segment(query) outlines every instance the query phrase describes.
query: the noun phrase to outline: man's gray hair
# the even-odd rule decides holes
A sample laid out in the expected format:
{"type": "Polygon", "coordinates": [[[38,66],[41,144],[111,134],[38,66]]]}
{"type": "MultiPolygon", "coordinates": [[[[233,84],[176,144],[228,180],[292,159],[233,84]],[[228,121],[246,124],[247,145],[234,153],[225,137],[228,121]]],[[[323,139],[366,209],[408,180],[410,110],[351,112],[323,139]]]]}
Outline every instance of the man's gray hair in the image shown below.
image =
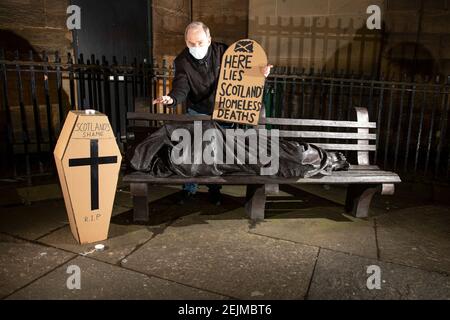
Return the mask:
{"type": "Polygon", "coordinates": [[[192,22],[186,27],[185,32],[185,40],[190,29],[199,28],[201,27],[204,31],[205,32],[207,37],[210,37],[210,31],[208,27],[202,22],[198,21],[193,21],[195,22],[192,22]]]}

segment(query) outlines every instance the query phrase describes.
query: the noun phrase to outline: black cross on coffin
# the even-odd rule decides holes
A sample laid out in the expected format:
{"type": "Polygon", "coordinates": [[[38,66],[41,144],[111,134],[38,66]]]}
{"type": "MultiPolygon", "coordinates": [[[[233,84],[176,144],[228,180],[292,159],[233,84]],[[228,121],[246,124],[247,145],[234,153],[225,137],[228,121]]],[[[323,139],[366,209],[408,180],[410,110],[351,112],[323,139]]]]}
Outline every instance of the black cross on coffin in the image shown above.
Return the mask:
{"type": "Polygon", "coordinates": [[[99,198],[98,177],[98,173],[99,165],[104,164],[108,164],[117,163],[117,156],[112,156],[98,157],[98,139],[90,140],[90,158],[79,158],[69,159],[69,167],[84,166],[90,166],[91,176],[90,174],[91,196],[91,210],[95,210],[99,209],[99,198]]]}

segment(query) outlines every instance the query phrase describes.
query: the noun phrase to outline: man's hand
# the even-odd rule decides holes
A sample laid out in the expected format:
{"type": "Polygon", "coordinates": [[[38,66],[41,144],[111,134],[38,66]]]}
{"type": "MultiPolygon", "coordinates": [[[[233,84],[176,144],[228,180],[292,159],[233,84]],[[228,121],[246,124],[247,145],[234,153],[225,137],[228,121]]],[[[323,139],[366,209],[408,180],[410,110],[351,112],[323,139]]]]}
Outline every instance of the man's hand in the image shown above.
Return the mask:
{"type": "Polygon", "coordinates": [[[154,100],[153,99],[153,104],[158,104],[160,103],[165,104],[169,104],[169,105],[173,104],[174,101],[173,100],[170,96],[163,96],[159,97],[154,100]]]}
{"type": "Polygon", "coordinates": [[[271,69],[272,67],[273,69],[273,65],[270,64],[262,68],[262,72],[266,78],[267,78],[270,73],[271,69]]]}

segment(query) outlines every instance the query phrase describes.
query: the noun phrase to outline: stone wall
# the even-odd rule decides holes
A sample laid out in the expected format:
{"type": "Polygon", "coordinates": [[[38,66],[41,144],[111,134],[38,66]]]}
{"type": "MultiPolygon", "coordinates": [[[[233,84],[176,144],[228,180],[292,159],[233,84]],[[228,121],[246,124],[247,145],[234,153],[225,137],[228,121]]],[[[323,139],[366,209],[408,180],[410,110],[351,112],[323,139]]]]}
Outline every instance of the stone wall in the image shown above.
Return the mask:
{"type": "Polygon", "coordinates": [[[223,42],[230,44],[242,38],[247,38],[248,20],[248,0],[194,0],[190,1],[184,0],[153,0],[153,18],[154,56],[159,61],[163,58],[167,58],[169,62],[185,47],[184,32],[186,25],[195,20],[200,20],[209,26],[213,40],[223,42]]]}
{"type": "Polygon", "coordinates": [[[278,66],[293,66],[319,69],[370,69],[373,64],[373,59],[378,59],[379,37],[376,32],[369,31],[365,27],[367,14],[365,12],[368,5],[373,4],[382,5],[382,0],[323,0],[307,1],[285,0],[250,0],[249,13],[249,37],[259,41],[266,50],[270,62],[278,66]]]}
{"type": "MultiPolygon", "coordinates": [[[[42,61],[42,52],[46,50],[50,61],[54,61],[54,52],[59,50],[64,63],[68,52],[72,53],[72,36],[66,25],[66,9],[69,4],[69,0],[1,0],[0,5],[0,47],[6,51],[6,57],[11,60],[15,55],[14,51],[19,50],[21,60],[29,60],[31,50],[35,61],[42,61]]],[[[10,109],[15,139],[20,142],[23,137],[19,104],[18,78],[16,72],[11,71],[7,73],[8,79],[8,103],[10,109]]],[[[31,92],[31,77],[29,72],[21,72],[21,79],[25,116],[28,127],[30,142],[36,141],[36,135],[31,92]]],[[[36,73],[36,95],[40,116],[39,120],[41,125],[44,142],[48,135],[47,129],[46,106],[42,73],[36,73]]],[[[49,94],[51,98],[52,118],[53,126],[58,134],[59,122],[56,81],[56,76],[53,72],[48,78],[49,82],[49,94]]],[[[66,110],[69,103],[68,93],[69,89],[69,80],[63,79],[62,103],[66,110]]],[[[4,140],[5,117],[0,117],[1,139],[4,140]]],[[[35,145],[30,145],[31,152],[35,150],[35,145]]],[[[44,151],[49,145],[42,145],[44,151]]]]}
{"type": "Polygon", "coordinates": [[[215,40],[230,44],[242,38],[247,38],[248,30],[248,16],[249,4],[248,0],[193,0],[193,19],[202,21],[208,25],[215,40]]]}
{"type": "Polygon", "coordinates": [[[450,14],[448,0],[424,0],[423,16],[419,28],[420,0],[319,0],[309,1],[287,0],[250,0],[249,9],[249,37],[259,41],[267,51],[270,62],[280,66],[294,66],[308,68],[313,67],[317,70],[342,70],[371,73],[388,70],[392,73],[411,72],[422,74],[450,73],[450,14]],[[366,28],[367,6],[380,5],[385,32],[371,31],[366,28]],[[417,62],[413,63],[415,55],[417,62]]]}
{"type": "Polygon", "coordinates": [[[66,9],[69,4],[69,0],[2,0],[0,3],[0,31],[2,35],[0,38],[0,46],[9,50],[21,49],[23,51],[33,50],[40,54],[44,49],[51,54],[57,51],[65,54],[72,50],[72,37],[71,33],[66,26],[66,9]]]}
{"type": "Polygon", "coordinates": [[[383,53],[384,54],[383,65],[384,69],[388,68],[398,72],[415,69],[417,74],[424,75],[437,74],[450,75],[450,2],[443,0],[427,0],[423,1],[423,16],[419,25],[419,16],[420,0],[389,0],[386,4],[386,14],[385,18],[386,28],[386,47],[383,53]],[[414,63],[414,54],[418,60],[414,63]],[[417,40],[417,47],[415,44],[417,40]]]}
{"type": "Polygon", "coordinates": [[[152,7],[152,17],[153,21],[152,25],[153,29],[153,54],[156,61],[160,62],[164,57],[171,60],[185,47],[184,36],[184,30],[186,25],[190,23],[191,19],[191,5],[190,1],[182,0],[153,0],[152,7]]]}

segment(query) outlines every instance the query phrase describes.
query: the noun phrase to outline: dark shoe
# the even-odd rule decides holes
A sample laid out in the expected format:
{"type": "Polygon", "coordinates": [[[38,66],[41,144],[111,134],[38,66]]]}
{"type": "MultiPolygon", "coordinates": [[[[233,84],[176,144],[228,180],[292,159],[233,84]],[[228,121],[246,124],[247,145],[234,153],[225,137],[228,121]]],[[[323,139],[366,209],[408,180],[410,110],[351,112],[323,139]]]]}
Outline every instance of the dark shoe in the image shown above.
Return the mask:
{"type": "Polygon", "coordinates": [[[350,166],[344,155],[340,152],[329,152],[330,157],[332,162],[332,170],[335,171],[348,170],[350,166]]]}
{"type": "Polygon", "coordinates": [[[209,191],[209,202],[217,206],[220,206],[222,202],[222,195],[220,191],[221,190],[215,190],[213,191],[209,191]]]}
{"type": "Polygon", "coordinates": [[[189,191],[184,190],[183,189],[180,197],[178,201],[178,204],[182,205],[192,201],[194,198],[194,196],[195,194],[189,192],[189,191]]]}

